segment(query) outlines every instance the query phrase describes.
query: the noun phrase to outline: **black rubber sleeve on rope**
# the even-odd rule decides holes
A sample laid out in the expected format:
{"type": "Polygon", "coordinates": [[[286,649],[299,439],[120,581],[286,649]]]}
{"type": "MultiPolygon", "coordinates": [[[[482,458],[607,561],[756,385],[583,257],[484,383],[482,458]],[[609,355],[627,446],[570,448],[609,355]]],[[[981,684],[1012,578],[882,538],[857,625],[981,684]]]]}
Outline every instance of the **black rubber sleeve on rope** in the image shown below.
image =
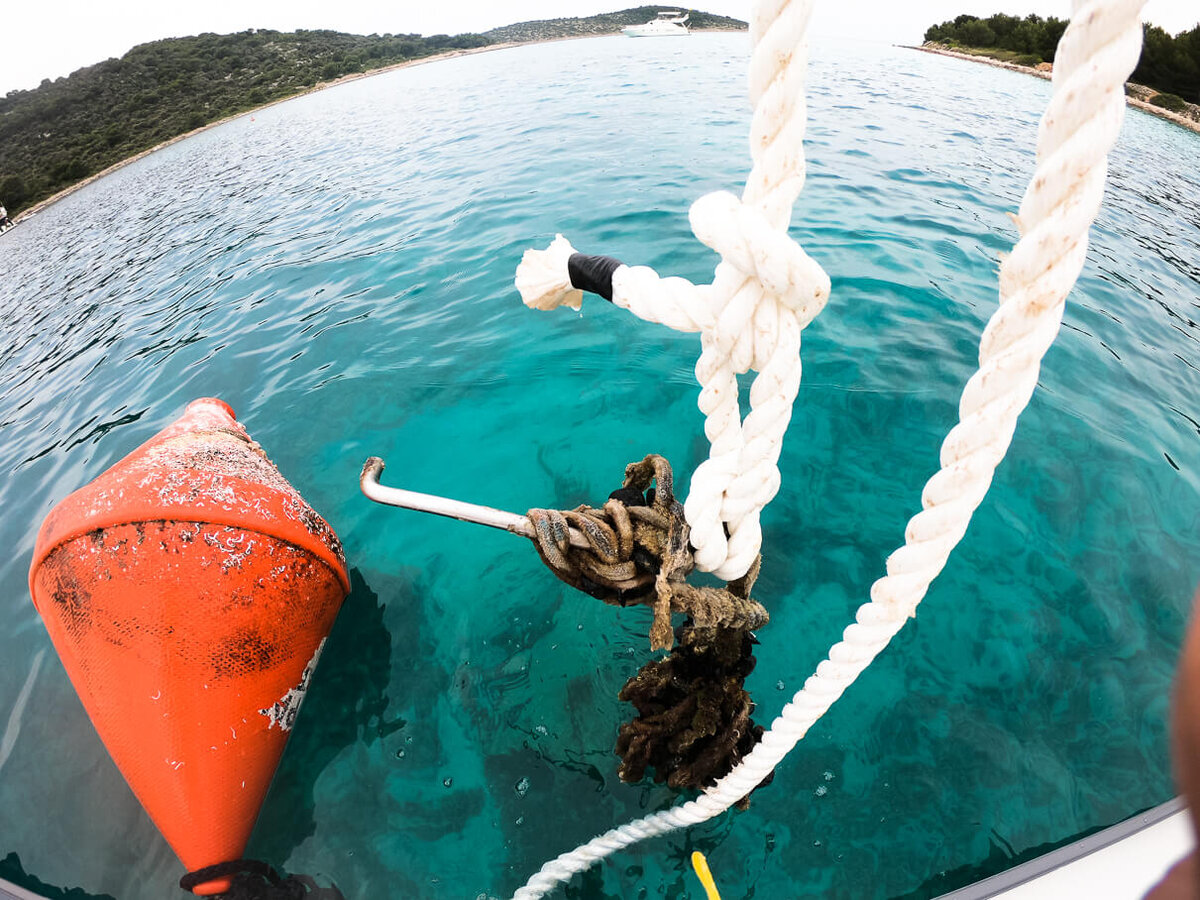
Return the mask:
{"type": "Polygon", "coordinates": [[[568,260],[568,268],[569,280],[574,288],[596,294],[611,302],[613,294],[612,275],[623,263],[613,257],[587,255],[580,253],[573,253],[568,260]]]}
{"type": "Polygon", "coordinates": [[[197,886],[220,878],[231,878],[231,888],[218,896],[217,900],[346,900],[335,886],[327,888],[321,887],[311,877],[302,875],[290,875],[285,878],[267,863],[254,860],[241,859],[213,865],[189,873],[180,878],[179,887],[190,892],[197,886]]]}

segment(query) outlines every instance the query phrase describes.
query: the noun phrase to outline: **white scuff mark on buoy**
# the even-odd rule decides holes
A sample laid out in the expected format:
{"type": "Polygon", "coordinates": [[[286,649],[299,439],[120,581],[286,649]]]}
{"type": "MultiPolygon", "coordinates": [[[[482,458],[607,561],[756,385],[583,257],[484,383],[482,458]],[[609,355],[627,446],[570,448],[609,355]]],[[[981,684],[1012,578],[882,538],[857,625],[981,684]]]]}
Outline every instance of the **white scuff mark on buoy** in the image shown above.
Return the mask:
{"type": "Polygon", "coordinates": [[[160,688],[154,695],[151,695],[150,699],[156,701],[161,699],[162,693],[160,688]]]}
{"type": "Polygon", "coordinates": [[[46,651],[42,649],[35,655],[33,663],[9,716],[7,724],[0,742],[0,769],[4,766],[12,751],[20,732],[21,719],[30,696],[39,670],[46,651]]]}
{"type": "Polygon", "coordinates": [[[226,526],[220,534],[204,533],[204,542],[220,554],[219,562],[224,573],[238,567],[251,556],[255,549],[257,543],[241,529],[226,526]]]}
{"type": "Polygon", "coordinates": [[[299,684],[285,693],[283,697],[269,708],[259,709],[260,713],[268,718],[269,722],[268,728],[278,725],[282,731],[290,731],[309,686],[310,681],[326,641],[323,637],[303,671],[299,684]]]}

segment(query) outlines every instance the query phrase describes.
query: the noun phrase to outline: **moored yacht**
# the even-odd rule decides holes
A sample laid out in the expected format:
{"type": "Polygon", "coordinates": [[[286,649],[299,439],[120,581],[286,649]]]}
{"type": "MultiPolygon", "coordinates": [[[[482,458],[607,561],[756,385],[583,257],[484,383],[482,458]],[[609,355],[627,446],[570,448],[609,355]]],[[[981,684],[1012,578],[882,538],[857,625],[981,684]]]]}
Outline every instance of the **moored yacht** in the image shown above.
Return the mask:
{"type": "Polygon", "coordinates": [[[628,26],[623,29],[624,34],[631,37],[662,36],[679,36],[688,35],[689,31],[686,25],[689,15],[678,11],[670,10],[659,12],[656,19],[641,25],[628,26]]]}

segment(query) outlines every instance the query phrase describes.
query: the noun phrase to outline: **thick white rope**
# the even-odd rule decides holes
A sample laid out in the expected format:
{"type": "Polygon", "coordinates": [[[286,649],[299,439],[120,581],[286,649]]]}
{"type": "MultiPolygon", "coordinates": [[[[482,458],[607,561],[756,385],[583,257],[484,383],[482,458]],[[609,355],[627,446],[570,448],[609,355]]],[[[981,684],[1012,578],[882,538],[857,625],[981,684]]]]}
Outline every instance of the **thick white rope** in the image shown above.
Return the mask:
{"type": "Polygon", "coordinates": [[[1059,330],[1066,297],[1082,269],[1087,247],[1087,232],[1100,206],[1106,176],[1107,154],[1115,142],[1125,112],[1124,83],[1138,61],[1142,36],[1139,14],[1145,0],[1076,0],[1070,24],[1058,47],[1053,77],[1054,95],[1040,123],[1036,169],[1016,219],[1021,238],[1000,269],[1000,305],[981,336],[979,369],[966,384],[960,403],[960,420],[942,443],[941,470],[927,482],[922,495],[923,510],[908,522],[904,544],[887,559],[887,575],[873,584],[870,601],[859,608],[856,619],[742,762],[696,800],[618,827],[549,862],[514,894],[514,900],[535,900],[600,859],[639,840],[705,821],[728,809],[764,779],[885,646],[911,616],[965,531],[1010,443],[1017,420],[1036,387],[1041,360],[1059,330]]]}
{"type": "MultiPolygon", "coordinates": [[[[804,183],[806,33],[813,0],[770,0],[759,4],[750,26],[754,47],[750,63],[749,92],[755,108],[750,137],[753,166],[741,199],[722,191],[695,201],[688,216],[695,236],[722,256],[711,285],[698,286],[680,278],[662,278],[647,267],[620,267],[613,275],[613,302],[644,319],[684,331],[700,331],[702,352],[695,371],[702,389],[698,400],[710,445],[709,458],[694,471],[684,509],[697,566],[728,581],[746,574],[761,546],[760,514],[779,488],[778,459],[801,378],[800,333],[826,304],[831,286],[827,274],[787,234],[793,204],[804,183]],[[758,372],[750,391],[750,412],[742,421],[736,376],[753,368],[758,372]]],[[[579,309],[581,293],[571,288],[565,267],[573,248],[560,234],[546,251],[526,251],[515,280],[526,305],[542,310],[566,305],[579,309]]]]}

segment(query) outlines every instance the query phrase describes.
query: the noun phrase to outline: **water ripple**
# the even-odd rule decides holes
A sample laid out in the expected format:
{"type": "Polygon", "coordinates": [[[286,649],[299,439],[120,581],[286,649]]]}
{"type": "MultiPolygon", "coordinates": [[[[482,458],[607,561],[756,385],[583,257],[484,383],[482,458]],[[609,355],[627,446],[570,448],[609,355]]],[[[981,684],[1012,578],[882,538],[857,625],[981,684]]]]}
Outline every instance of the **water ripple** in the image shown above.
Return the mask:
{"type": "MultiPolygon", "coordinates": [[[[271,108],[184,141],[97,182],[0,238],[0,473],[3,657],[35,662],[0,668],[0,708],[13,710],[1,747],[0,832],[30,872],[132,900],[160,896],[181,874],[98,744],[58,665],[32,680],[47,644],[24,581],[37,526],[53,504],[156,432],[197,395],[226,398],[287,476],[339,530],[356,582],[299,725],[250,850],[292,870],[327,873],[351,898],[506,895],[546,857],[672,797],[661,785],[620,785],[610,747],[624,711],[615,694],[648,655],[645,610],[614,610],[562,589],[515,538],[371,506],[356,491],[362,458],[382,454],[395,483],[512,509],[604,498],[631,459],[663,451],[684,480],[706,453],[692,372],[699,343],[594,301],[578,313],[532,314],[519,305],[511,280],[520,252],[563,231],[579,247],[703,282],[718,260],[689,234],[687,207],[704,191],[740,188],[748,169],[744,34],[659,43],[602,38],[480,54],[366,79],[271,108]]],[[[1001,857],[1110,823],[1171,795],[1165,725],[1170,677],[1192,589],[1200,579],[1200,178],[1196,135],[1130,111],[1083,273],[992,493],[914,622],[808,737],[749,811],[692,833],[733,895],[923,896],[995,870],[1001,857]]],[[[997,262],[1017,238],[1010,219],[1032,171],[1037,121],[1051,88],[1039,79],[899,49],[850,44],[818,50],[810,76],[808,178],[792,231],[832,275],[833,298],[804,338],[805,377],[781,462],[783,489],[763,517],[766,557],[759,592],[772,613],[751,684],[765,720],[837,637],[915,512],[997,298],[997,262]]],[[[579,896],[679,895],[685,861],[670,841],[597,870],[579,896]]]]}

